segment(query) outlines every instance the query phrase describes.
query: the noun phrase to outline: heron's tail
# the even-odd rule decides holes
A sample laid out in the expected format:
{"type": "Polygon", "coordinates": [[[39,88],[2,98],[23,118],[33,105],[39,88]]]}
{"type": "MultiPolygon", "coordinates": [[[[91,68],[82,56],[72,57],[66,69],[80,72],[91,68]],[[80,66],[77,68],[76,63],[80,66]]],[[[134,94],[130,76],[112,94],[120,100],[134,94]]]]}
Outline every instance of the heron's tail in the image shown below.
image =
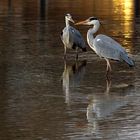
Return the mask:
{"type": "Polygon", "coordinates": [[[130,67],[134,67],[135,65],[134,61],[129,57],[128,58],[127,54],[123,54],[125,53],[121,54],[121,59],[125,61],[130,67]]]}

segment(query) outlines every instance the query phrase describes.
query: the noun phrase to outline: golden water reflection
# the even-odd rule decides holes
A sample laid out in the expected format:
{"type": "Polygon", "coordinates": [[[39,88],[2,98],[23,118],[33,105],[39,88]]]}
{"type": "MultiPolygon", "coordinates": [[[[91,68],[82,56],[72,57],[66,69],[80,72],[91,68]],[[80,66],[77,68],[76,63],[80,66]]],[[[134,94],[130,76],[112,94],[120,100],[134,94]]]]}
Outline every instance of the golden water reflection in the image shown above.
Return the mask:
{"type": "Polygon", "coordinates": [[[131,52],[133,46],[132,41],[134,30],[134,1],[132,0],[113,0],[114,8],[114,12],[116,15],[118,20],[119,18],[121,21],[121,25],[122,31],[120,32],[122,32],[124,36],[124,40],[122,41],[124,46],[129,50],[127,51],[131,52]]]}
{"type": "MultiPolygon", "coordinates": [[[[135,14],[134,1],[132,0],[102,0],[88,0],[90,1],[84,0],[82,0],[78,2],[65,2],[63,7],[61,7],[59,2],[56,2],[57,11],[62,17],[61,21],[63,18],[64,14],[68,12],[72,14],[74,19],[77,20],[81,20],[89,17],[90,16],[95,16],[102,20],[106,21],[105,22],[104,26],[106,30],[106,32],[105,32],[101,30],[100,29],[101,33],[106,34],[113,37],[118,41],[126,48],[128,52],[132,52],[133,50],[134,26],[134,18],[135,14]],[[78,7],[76,8],[71,8],[73,7],[78,7]],[[85,12],[80,12],[83,11],[85,12]]],[[[87,28],[80,27],[80,30],[82,30],[86,37],[87,28]]],[[[56,6],[53,6],[50,8],[49,9],[54,11],[54,7],[56,6]]],[[[50,15],[48,12],[48,15],[51,19],[52,17],[52,12],[50,15]]],[[[50,1],[49,3],[52,5],[50,1]]],[[[57,18],[55,14],[54,16],[57,18]]]]}
{"type": "MultiPolygon", "coordinates": [[[[45,6],[40,6],[45,3],[43,3],[32,0],[29,2],[26,0],[22,1],[22,0],[17,1],[15,0],[11,1],[11,0],[7,1],[1,1],[0,4],[0,14],[9,15],[9,9],[11,14],[21,17],[21,20],[26,19],[43,20],[45,20],[45,18],[38,18],[43,15],[50,19],[52,19],[54,23],[62,22],[62,21],[64,17],[65,13],[71,13],[75,19],[76,20],[78,20],[86,18],[90,16],[95,16],[106,21],[105,28],[107,31],[109,36],[113,36],[118,39],[119,42],[130,52],[132,51],[133,45],[132,41],[134,32],[134,12],[135,14],[134,1],[132,0],[87,0],[82,0],[75,2],[76,1],[71,2],[71,1],[67,2],[63,0],[62,1],[52,0],[54,1],[48,0],[45,4],[45,6]],[[43,10],[41,11],[41,7],[43,7],[43,10]],[[39,14],[41,13],[40,12],[45,12],[43,13],[39,14]],[[85,12],[80,12],[83,11],[85,12]]],[[[85,28],[86,29],[81,28],[82,31],[83,29],[83,34],[86,34],[87,29],[85,28]]],[[[53,28],[57,28],[53,30],[58,30],[58,32],[60,32],[60,28],[54,27],[53,28]]],[[[52,24],[50,26],[49,28],[52,28],[52,24]]]]}

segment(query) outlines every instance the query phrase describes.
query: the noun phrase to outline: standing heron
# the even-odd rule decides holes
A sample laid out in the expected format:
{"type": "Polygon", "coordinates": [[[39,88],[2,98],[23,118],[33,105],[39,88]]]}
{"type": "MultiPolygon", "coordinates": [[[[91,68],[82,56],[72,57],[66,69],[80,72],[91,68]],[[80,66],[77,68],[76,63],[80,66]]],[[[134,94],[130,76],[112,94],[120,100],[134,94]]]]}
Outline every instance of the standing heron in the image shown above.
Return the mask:
{"type": "Polygon", "coordinates": [[[111,66],[109,60],[124,61],[131,67],[135,66],[134,65],[134,63],[132,59],[128,57],[128,55],[124,48],[117,42],[110,37],[106,36],[107,35],[100,34],[98,35],[94,38],[93,34],[97,32],[100,26],[100,24],[99,20],[95,17],[91,17],[86,20],[76,23],[76,25],[93,25],[93,28],[90,28],[87,33],[87,41],[91,49],[95,51],[95,53],[101,57],[102,57],[106,60],[107,64],[107,68],[106,69],[107,73],[105,74],[109,75],[108,74],[111,70],[111,66]]]}
{"type": "Polygon", "coordinates": [[[66,58],[66,49],[68,48],[72,49],[71,48],[76,50],[76,59],[78,59],[78,50],[79,48],[83,50],[81,51],[86,51],[86,45],[84,40],[82,36],[79,31],[74,28],[75,27],[70,26],[69,21],[70,23],[70,21],[74,23],[74,20],[73,20],[71,15],[70,14],[66,14],[65,16],[65,20],[66,26],[63,30],[61,34],[61,38],[64,45],[64,58],[66,58]]]}

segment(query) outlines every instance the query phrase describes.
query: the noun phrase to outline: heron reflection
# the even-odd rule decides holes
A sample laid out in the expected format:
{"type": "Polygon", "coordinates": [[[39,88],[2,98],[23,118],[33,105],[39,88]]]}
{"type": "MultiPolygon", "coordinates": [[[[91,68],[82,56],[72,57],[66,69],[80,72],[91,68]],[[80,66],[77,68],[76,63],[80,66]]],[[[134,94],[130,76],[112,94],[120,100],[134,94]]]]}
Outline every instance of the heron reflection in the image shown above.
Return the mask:
{"type": "Polygon", "coordinates": [[[129,95],[134,88],[132,85],[124,84],[115,85],[112,87],[112,84],[110,80],[107,80],[106,83],[106,89],[104,93],[99,95],[97,94],[96,94],[89,96],[89,103],[87,107],[87,115],[86,113],[88,124],[88,128],[90,132],[97,131],[98,131],[99,127],[98,121],[106,119],[112,116],[115,112],[128,104],[131,100],[131,95],[129,95]],[[115,94],[110,94],[111,92],[109,91],[113,88],[116,94],[119,90],[122,90],[121,95],[115,94]]]}
{"type": "Polygon", "coordinates": [[[65,102],[69,104],[70,102],[70,90],[71,90],[75,87],[79,87],[81,82],[83,78],[85,73],[86,61],[86,60],[82,61],[77,61],[73,64],[68,64],[68,62],[64,61],[64,70],[62,76],[62,84],[63,90],[65,94],[65,102]]]}

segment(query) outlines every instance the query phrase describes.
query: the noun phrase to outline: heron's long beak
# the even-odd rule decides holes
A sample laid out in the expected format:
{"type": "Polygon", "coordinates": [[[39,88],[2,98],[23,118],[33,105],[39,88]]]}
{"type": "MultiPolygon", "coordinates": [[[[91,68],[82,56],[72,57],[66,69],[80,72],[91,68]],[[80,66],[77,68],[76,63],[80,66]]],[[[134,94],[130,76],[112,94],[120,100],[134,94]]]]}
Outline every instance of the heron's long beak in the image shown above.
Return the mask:
{"type": "Polygon", "coordinates": [[[87,20],[83,20],[85,21],[81,21],[74,24],[76,25],[88,25],[88,21],[87,20]]]}
{"type": "Polygon", "coordinates": [[[75,21],[71,18],[70,21],[74,23],[75,23],[75,21]]]}

